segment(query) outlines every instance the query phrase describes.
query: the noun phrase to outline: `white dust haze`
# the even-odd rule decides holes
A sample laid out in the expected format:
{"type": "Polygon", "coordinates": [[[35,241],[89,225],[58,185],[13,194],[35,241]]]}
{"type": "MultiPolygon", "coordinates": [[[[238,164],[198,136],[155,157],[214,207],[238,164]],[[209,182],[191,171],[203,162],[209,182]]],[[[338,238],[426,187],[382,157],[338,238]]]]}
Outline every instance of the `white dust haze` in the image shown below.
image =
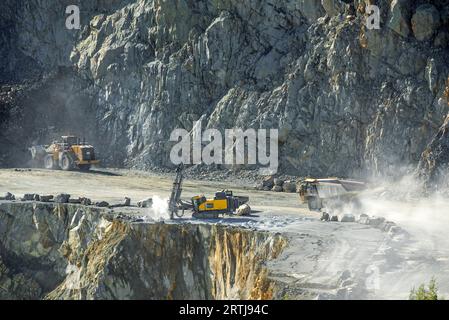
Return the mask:
{"type": "Polygon", "coordinates": [[[149,213],[151,218],[154,220],[159,221],[166,220],[170,219],[168,204],[168,198],[162,198],[156,195],[155,194],[152,198],[152,205],[151,209],[149,213]]]}
{"type": "Polygon", "coordinates": [[[365,214],[382,217],[395,223],[407,232],[407,239],[391,244],[395,257],[383,272],[383,280],[380,288],[383,292],[382,296],[389,297],[397,297],[397,293],[409,291],[412,287],[416,287],[423,283],[427,284],[433,276],[437,281],[440,293],[447,297],[449,292],[449,198],[445,190],[437,190],[431,194],[425,194],[422,187],[422,183],[413,175],[408,175],[396,181],[388,183],[381,179],[371,184],[372,188],[361,196],[362,210],[365,214]]]}

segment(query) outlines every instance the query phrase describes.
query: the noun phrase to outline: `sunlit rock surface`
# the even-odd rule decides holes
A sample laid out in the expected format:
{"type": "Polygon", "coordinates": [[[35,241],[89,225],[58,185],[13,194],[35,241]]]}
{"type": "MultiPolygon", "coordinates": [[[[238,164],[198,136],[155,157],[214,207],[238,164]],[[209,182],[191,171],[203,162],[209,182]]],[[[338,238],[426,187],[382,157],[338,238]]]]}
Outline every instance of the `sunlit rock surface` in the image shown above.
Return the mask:
{"type": "Polygon", "coordinates": [[[448,110],[447,102],[442,98],[449,72],[447,62],[448,1],[433,1],[423,7],[419,1],[377,1],[381,15],[380,30],[369,30],[364,26],[368,1],[282,1],[179,1],[141,0],[85,1],[81,4],[81,30],[66,30],[64,11],[68,1],[26,1],[6,0],[0,4],[3,26],[0,32],[5,44],[0,47],[2,83],[13,86],[12,99],[20,89],[27,94],[11,101],[7,93],[2,94],[5,114],[0,145],[12,145],[15,151],[0,160],[5,164],[23,161],[22,146],[36,141],[43,142],[69,130],[86,136],[96,145],[105,163],[145,169],[169,165],[169,134],[175,128],[191,129],[193,121],[203,118],[203,127],[228,128],[236,127],[279,128],[281,171],[300,175],[347,175],[365,171],[372,173],[398,173],[397,166],[416,165],[424,148],[441,125],[448,110]],[[32,79],[25,87],[16,86],[25,79],[32,79]],[[34,135],[19,134],[25,127],[34,135]]]}

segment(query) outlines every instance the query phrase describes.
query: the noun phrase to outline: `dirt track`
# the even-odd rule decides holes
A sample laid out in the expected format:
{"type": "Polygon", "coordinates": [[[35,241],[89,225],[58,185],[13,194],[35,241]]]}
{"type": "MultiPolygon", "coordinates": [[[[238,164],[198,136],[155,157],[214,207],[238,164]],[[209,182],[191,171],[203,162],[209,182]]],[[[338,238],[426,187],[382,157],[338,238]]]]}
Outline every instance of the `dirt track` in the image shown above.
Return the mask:
{"type": "MultiPolygon", "coordinates": [[[[172,187],[173,178],[169,176],[163,176],[126,170],[93,170],[89,172],[80,172],[74,171],[68,172],[57,170],[33,169],[29,171],[25,169],[17,171],[13,169],[0,169],[0,194],[7,191],[12,193],[19,197],[26,193],[51,194],[68,193],[75,197],[87,197],[97,201],[104,200],[110,203],[121,203],[125,196],[130,197],[134,203],[139,200],[157,195],[162,198],[168,198],[172,187]]],[[[279,214],[290,213],[294,214],[318,216],[316,213],[312,213],[307,210],[306,206],[300,203],[298,195],[294,193],[288,193],[266,192],[254,190],[250,187],[243,186],[239,183],[232,183],[184,180],[182,199],[188,199],[194,195],[201,194],[212,196],[217,190],[226,189],[233,190],[235,195],[249,195],[250,203],[255,210],[275,212],[279,214]]]]}

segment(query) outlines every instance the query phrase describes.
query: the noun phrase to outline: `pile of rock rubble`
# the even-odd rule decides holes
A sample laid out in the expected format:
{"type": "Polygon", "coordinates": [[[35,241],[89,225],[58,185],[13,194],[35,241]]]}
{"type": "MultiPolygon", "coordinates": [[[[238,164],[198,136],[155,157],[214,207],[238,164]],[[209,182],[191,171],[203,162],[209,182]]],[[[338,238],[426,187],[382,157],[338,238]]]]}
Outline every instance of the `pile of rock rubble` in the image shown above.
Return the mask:
{"type": "Polygon", "coordinates": [[[294,193],[298,191],[299,191],[299,184],[294,180],[285,180],[281,178],[272,176],[268,176],[263,179],[263,181],[256,185],[255,188],[256,190],[269,191],[281,192],[294,193]]]}
{"type": "MultiPolygon", "coordinates": [[[[49,203],[47,202],[58,203],[79,204],[87,206],[93,206],[105,208],[132,207],[131,200],[129,197],[124,197],[124,202],[117,204],[110,204],[105,201],[99,201],[93,202],[90,198],[82,197],[73,198],[70,194],[62,193],[55,195],[41,195],[33,193],[28,193],[17,199],[16,196],[9,192],[7,192],[2,196],[0,196],[0,200],[5,201],[23,201],[21,202],[30,201],[40,202],[49,203]]],[[[137,202],[137,207],[151,207],[152,203],[152,198],[148,198],[137,202]]]]}
{"type": "Polygon", "coordinates": [[[353,222],[361,224],[366,225],[379,229],[384,232],[388,233],[389,235],[394,236],[401,234],[405,234],[404,230],[398,226],[394,222],[387,220],[383,217],[374,216],[370,216],[366,214],[355,215],[351,214],[330,214],[326,212],[323,212],[321,218],[322,221],[337,222],[353,222]]]}

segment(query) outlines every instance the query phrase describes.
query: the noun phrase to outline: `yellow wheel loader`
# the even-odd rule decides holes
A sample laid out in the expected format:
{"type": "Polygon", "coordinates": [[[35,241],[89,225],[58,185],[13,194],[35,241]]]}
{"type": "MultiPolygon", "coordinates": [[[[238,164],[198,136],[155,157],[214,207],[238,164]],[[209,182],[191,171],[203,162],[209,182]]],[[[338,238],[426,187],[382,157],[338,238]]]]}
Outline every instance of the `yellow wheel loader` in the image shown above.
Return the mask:
{"type": "Polygon", "coordinates": [[[54,142],[50,145],[42,145],[34,146],[29,149],[31,153],[32,160],[39,165],[47,169],[60,169],[68,171],[76,169],[86,171],[90,169],[92,165],[97,165],[100,161],[96,159],[94,147],[83,142],[76,136],[62,136],[62,140],[59,142],[54,142]]]}

